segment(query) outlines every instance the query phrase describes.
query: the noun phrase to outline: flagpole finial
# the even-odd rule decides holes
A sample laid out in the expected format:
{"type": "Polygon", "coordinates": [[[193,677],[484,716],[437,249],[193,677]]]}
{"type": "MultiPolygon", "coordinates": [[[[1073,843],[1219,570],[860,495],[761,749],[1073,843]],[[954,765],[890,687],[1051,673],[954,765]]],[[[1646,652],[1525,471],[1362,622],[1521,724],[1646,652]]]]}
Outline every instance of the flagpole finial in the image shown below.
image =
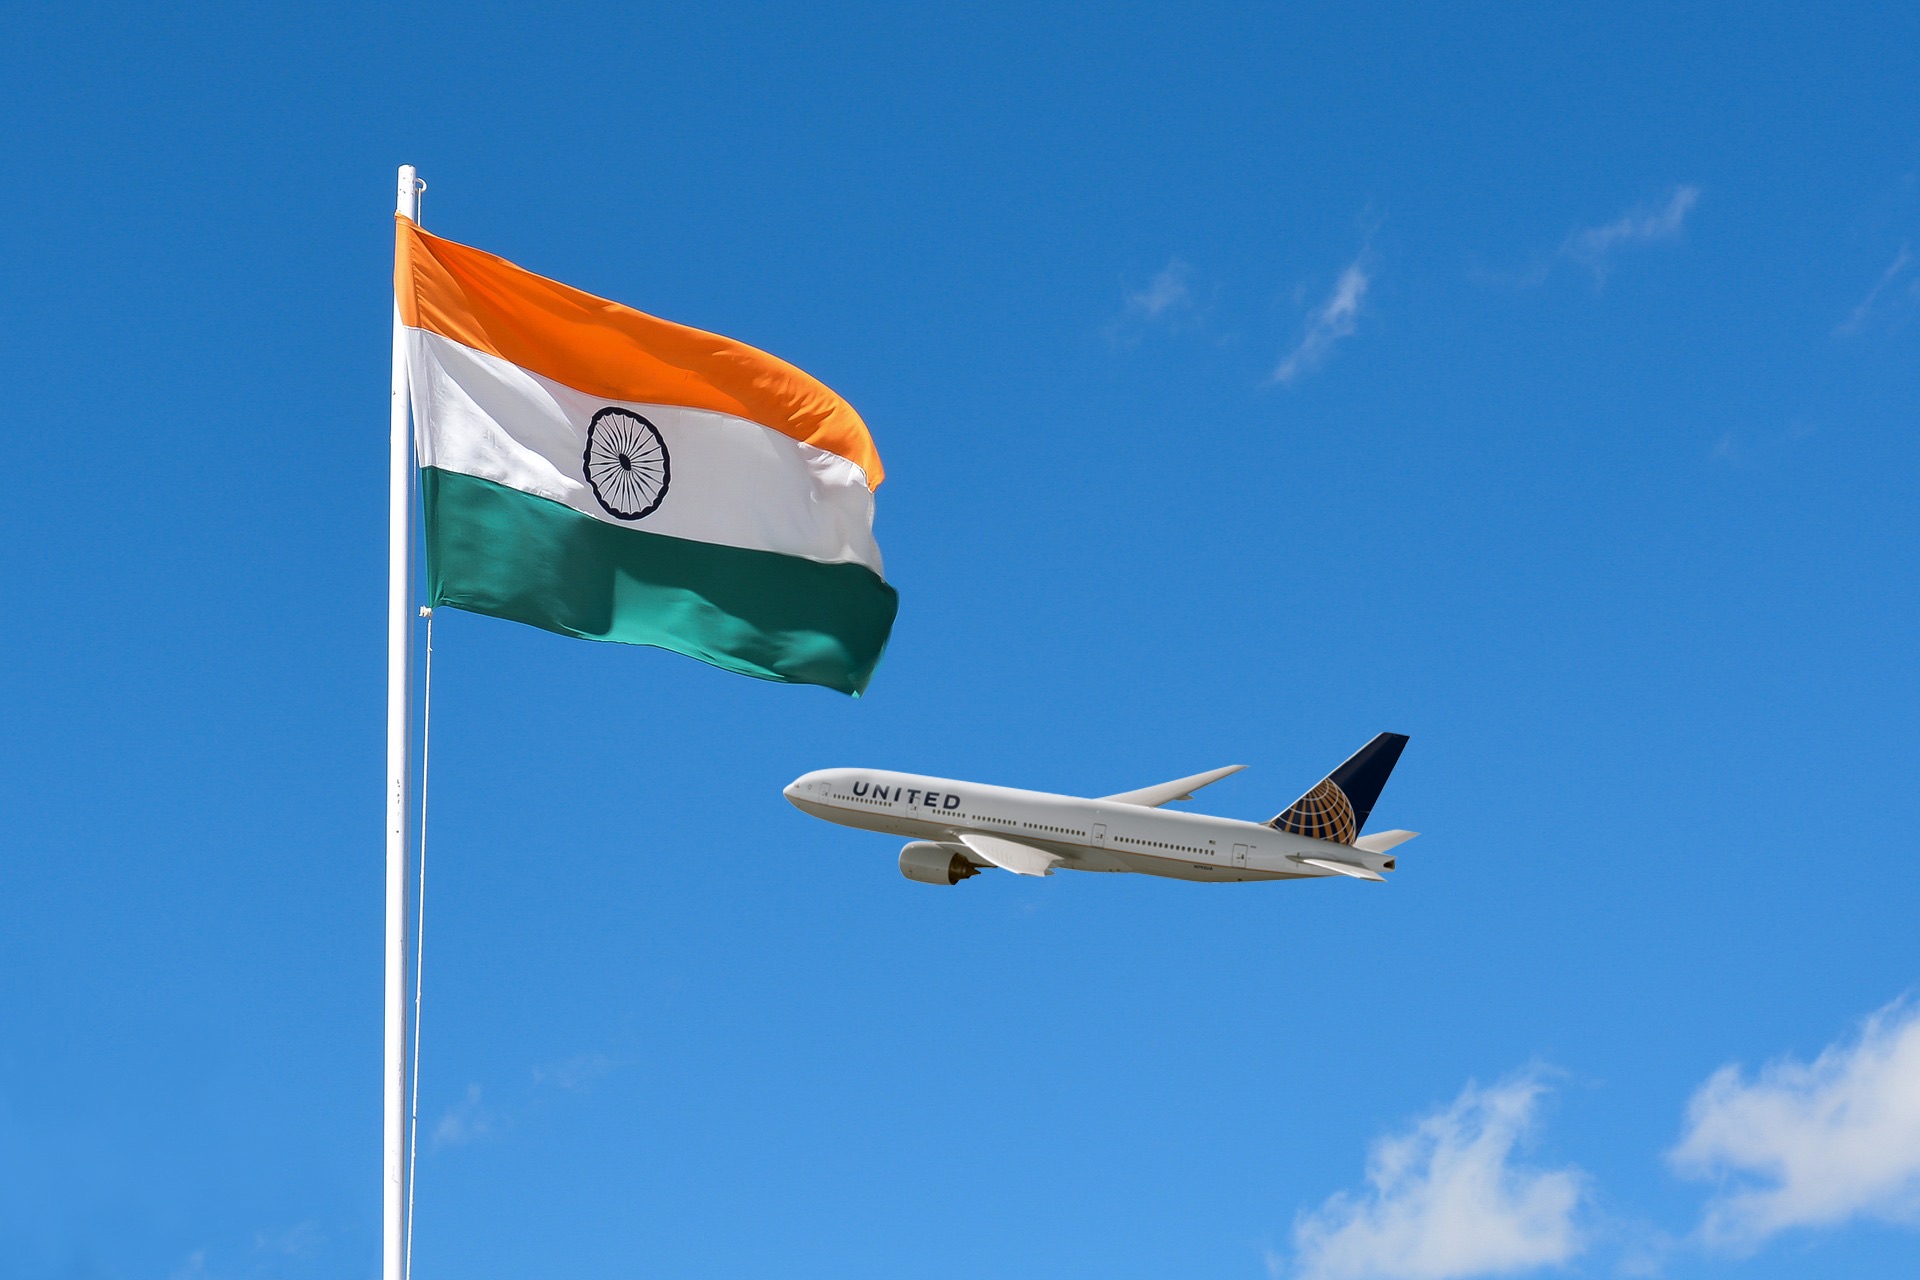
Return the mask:
{"type": "Polygon", "coordinates": [[[415,167],[411,165],[401,165],[398,171],[396,214],[418,222],[420,198],[427,185],[417,174],[415,167]]]}

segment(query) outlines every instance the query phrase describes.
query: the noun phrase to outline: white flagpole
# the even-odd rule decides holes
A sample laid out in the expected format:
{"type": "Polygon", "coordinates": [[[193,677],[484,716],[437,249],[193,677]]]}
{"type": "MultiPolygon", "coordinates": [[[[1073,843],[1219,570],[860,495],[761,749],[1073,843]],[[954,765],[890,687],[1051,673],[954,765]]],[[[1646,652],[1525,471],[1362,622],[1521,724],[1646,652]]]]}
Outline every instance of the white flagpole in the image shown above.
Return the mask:
{"type": "MultiPolygon", "coordinates": [[[[406,975],[407,889],[409,855],[409,783],[411,739],[411,639],[415,616],[411,598],[413,457],[406,350],[396,298],[394,314],[390,420],[388,650],[384,1085],[383,1280],[402,1280],[404,1239],[406,975]]],[[[413,165],[399,167],[397,214],[417,221],[420,185],[413,165]]]]}

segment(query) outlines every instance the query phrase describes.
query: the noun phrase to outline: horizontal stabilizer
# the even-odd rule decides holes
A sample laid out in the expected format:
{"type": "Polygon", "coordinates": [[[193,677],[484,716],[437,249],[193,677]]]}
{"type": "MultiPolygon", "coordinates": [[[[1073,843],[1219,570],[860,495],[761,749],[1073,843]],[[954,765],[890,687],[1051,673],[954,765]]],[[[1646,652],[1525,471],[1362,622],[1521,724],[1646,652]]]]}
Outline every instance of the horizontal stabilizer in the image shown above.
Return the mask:
{"type": "Polygon", "coordinates": [[[1194,791],[1244,769],[1245,765],[1232,765],[1153,786],[1100,798],[1105,802],[1126,804],[1147,807],[1158,807],[1170,802],[1191,799],[1194,791]]]}
{"type": "Polygon", "coordinates": [[[1349,877],[1378,882],[1384,882],[1384,877],[1367,868],[1351,864],[1324,859],[1296,857],[1293,861],[1349,877]]]}
{"type": "Polygon", "coordinates": [[[1056,855],[1031,846],[997,837],[967,833],[957,837],[970,853],[995,866],[1019,875],[1036,876],[1052,875],[1053,868],[1063,860],[1056,855]]]}
{"type": "Polygon", "coordinates": [[[1383,854],[1403,843],[1416,837],[1419,833],[1406,830],[1395,829],[1364,836],[1353,841],[1353,847],[1365,852],[1383,854]]]}

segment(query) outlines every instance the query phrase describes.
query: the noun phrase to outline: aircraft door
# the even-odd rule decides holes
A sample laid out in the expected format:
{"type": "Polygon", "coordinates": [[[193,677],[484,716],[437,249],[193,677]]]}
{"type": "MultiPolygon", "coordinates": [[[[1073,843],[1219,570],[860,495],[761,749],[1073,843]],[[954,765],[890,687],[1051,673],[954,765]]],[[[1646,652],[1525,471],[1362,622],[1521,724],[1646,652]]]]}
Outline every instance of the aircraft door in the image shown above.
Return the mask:
{"type": "Polygon", "coordinates": [[[1242,843],[1235,843],[1232,849],[1232,865],[1242,868],[1246,867],[1248,863],[1249,845],[1242,843]]]}
{"type": "Polygon", "coordinates": [[[1097,848],[1104,848],[1106,844],[1106,826],[1102,823],[1092,824],[1090,837],[1092,845],[1097,848]]]}

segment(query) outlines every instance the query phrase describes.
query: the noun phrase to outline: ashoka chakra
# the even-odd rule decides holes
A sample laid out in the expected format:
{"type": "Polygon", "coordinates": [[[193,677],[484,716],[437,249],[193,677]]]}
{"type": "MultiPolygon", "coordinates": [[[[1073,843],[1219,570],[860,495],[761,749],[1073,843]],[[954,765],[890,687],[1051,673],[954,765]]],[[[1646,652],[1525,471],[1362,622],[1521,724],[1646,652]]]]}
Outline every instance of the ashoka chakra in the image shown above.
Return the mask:
{"type": "Polygon", "coordinates": [[[638,520],[658,509],[670,484],[669,456],[659,431],[651,422],[630,410],[609,407],[597,412],[589,423],[584,461],[584,474],[602,508],[622,520],[638,520]]]}

